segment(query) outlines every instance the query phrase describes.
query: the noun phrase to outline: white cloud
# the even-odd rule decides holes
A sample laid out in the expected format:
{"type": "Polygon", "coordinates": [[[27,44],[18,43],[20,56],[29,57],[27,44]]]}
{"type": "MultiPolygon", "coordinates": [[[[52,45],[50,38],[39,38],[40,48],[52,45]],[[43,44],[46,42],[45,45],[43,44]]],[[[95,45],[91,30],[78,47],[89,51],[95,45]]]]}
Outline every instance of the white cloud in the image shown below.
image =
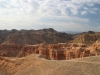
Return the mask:
{"type": "Polygon", "coordinates": [[[72,0],[72,2],[77,4],[88,3],[96,3],[100,4],[100,0],[77,0],[79,1],[75,0],[72,0]]]}
{"type": "Polygon", "coordinates": [[[81,14],[83,15],[87,14],[87,11],[82,11],[81,14]]]}
{"type": "Polygon", "coordinates": [[[98,10],[100,9],[93,7],[94,8],[89,8],[85,7],[82,9],[86,10],[80,13],[83,14],[89,13],[94,14],[98,14],[96,12],[100,11],[98,10]],[[86,13],[86,11],[87,11],[87,12],[86,13]]]}
{"type": "Polygon", "coordinates": [[[100,9],[96,8],[91,8],[95,11],[98,11],[100,9]]]}
{"type": "Polygon", "coordinates": [[[90,11],[91,14],[98,14],[94,11],[90,11]]]}
{"type": "Polygon", "coordinates": [[[94,6],[94,3],[87,3],[87,5],[91,7],[94,6]]]}
{"type": "Polygon", "coordinates": [[[82,8],[85,10],[89,10],[89,8],[85,7],[82,8]]]}
{"type": "Polygon", "coordinates": [[[76,29],[80,29],[80,31],[83,23],[84,25],[88,23],[89,23],[90,20],[87,18],[80,18],[76,16],[80,14],[78,13],[81,12],[81,15],[86,15],[84,14],[90,13],[94,14],[100,9],[98,8],[91,8],[91,9],[83,5],[86,4],[91,7],[93,7],[97,2],[99,5],[100,1],[100,0],[72,0],[68,1],[64,0],[0,0],[0,25],[2,25],[1,28],[7,28],[11,29],[15,27],[16,28],[20,29],[25,28],[33,28],[48,27],[52,26],[50,27],[55,27],[57,29],[61,29],[57,27],[63,24],[62,29],[68,28],[67,27],[70,29],[71,29],[71,26],[75,28],[76,29]],[[82,7],[84,10],[79,11],[82,7]],[[65,25],[65,28],[64,27],[65,25]]]}

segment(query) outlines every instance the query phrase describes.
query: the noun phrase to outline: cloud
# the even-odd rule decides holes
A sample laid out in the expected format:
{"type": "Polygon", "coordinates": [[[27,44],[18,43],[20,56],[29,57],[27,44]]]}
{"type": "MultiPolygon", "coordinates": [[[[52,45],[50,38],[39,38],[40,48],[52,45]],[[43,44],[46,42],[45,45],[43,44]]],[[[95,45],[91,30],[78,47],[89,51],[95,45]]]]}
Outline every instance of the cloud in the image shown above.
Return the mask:
{"type": "Polygon", "coordinates": [[[98,14],[94,11],[90,11],[90,13],[94,14],[98,14]]]}
{"type": "Polygon", "coordinates": [[[82,15],[88,13],[93,14],[97,14],[99,11],[99,9],[95,7],[90,8],[86,7],[83,7],[84,11],[81,12],[82,15]]]}
{"type": "Polygon", "coordinates": [[[86,3],[84,4],[92,3],[90,4],[91,6],[93,2],[94,3],[100,4],[100,0],[77,0],[79,1],[75,0],[72,0],[72,2],[77,4],[81,4],[86,3]]]}
{"type": "MultiPolygon", "coordinates": [[[[20,29],[24,28],[28,28],[28,29],[32,28],[36,28],[36,29],[44,27],[52,27],[60,30],[66,29],[64,30],[69,29],[71,29],[69,30],[74,29],[70,27],[74,27],[75,29],[73,30],[79,30],[77,29],[81,30],[83,27],[85,30],[84,25],[91,23],[90,22],[90,18],[88,17],[84,18],[86,17],[81,17],[78,15],[83,15],[81,16],[87,15],[91,13],[92,14],[97,14],[98,11],[99,13],[100,8],[95,7],[96,4],[100,4],[100,0],[77,0],[79,1],[75,0],[0,0],[0,24],[2,29],[5,28],[10,28],[8,29],[16,28],[20,29]],[[62,26],[59,25],[64,25],[62,26]],[[61,27],[63,28],[60,28],[61,27]]],[[[89,25],[87,29],[91,28],[91,25],[89,25]]]]}
{"type": "Polygon", "coordinates": [[[94,11],[98,11],[100,9],[96,8],[93,8],[94,11]]]}
{"type": "MultiPolygon", "coordinates": [[[[74,0],[70,0],[72,1],[68,0],[69,1],[64,0],[60,1],[62,0],[50,1],[52,0],[17,0],[5,1],[5,0],[3,1],[1,0],[1,2],[0,6],[2,7],[9,8],[9,10],[13,10],[11,11],[12,13],[14,9],[15,10],[19,13],[29,14],[34,15],[39,15],[37,14],[42,15],[40,14],[45,15],[57,15],[55,14],[60,15],[69,15],[67,14],[77,15],[79,13],[79,9],[83,7],[85,3],[90,6],[91,6],[95,5],[93,4],[97,2],[99,3],[100,1],[98,0],[95,1],[89,0],[90,1],[86,0],[78,0],[80,1],[74,0]]],[[[86,7],[85,8],[86,10],[86,7]]]]}
{"type": "Polygon", "coordinates": [[[82,11],[81,14],[83,15],[87,14],[87,11],[82,11]]]}
{"type": "Polygon", "coordinates": [[[95,4],[91,3],[86,4],[91,7],[94,6],[94,5],[95,4]]]}

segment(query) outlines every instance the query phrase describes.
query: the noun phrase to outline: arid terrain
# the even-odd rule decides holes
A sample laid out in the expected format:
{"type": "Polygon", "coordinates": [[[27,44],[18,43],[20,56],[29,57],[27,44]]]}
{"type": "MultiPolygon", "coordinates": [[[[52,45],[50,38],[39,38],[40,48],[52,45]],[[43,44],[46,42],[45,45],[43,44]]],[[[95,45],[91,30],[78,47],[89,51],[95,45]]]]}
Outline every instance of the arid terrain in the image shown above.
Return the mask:
{"type": "Polygon", "coordinates": [[[14,29],[10,31],[6,30],[1,30],[0,33],[0,75],[100,75],[99,72],[100,74],[100,32],[95,32],[91,31],[85,32],[78,34],[69,34],[62,32],[58,32],[55,30],[51,28],[47,29],[35,30],[19,30],[19,31],[14,29]]]}
{"type": "Polygon", "coordinates": [[[70,60],[48,60],[43,58],[43,56],[37,55],[31,54],[33,55],[26,56],[28,57],[18,58],[1,58],[0,56],[0,67],[1,75],[100,75],[100,56],[87,57],[83,58],[76,59],[70,60]]]}

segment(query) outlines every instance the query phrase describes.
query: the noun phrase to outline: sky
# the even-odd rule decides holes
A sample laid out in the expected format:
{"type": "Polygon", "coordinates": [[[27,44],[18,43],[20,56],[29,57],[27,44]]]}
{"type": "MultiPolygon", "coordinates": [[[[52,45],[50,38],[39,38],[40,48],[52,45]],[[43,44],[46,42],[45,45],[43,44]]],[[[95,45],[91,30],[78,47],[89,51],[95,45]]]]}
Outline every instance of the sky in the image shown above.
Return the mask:
{"type": "Polygon", "coordinates": [[[38,30],[36,29],[50,28],[54,28],[55,30],[62,31],[90,31],[88,30],[95,31],[100,31],[100,0],[0,0],[0,29],[33,29],[38,30]]]}

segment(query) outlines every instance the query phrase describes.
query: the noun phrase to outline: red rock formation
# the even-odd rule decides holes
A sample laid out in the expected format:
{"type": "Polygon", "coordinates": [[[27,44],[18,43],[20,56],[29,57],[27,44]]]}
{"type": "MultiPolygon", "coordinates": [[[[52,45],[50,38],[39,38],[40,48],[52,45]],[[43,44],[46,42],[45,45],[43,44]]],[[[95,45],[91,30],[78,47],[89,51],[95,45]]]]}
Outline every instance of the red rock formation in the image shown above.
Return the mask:
{"type": "Polygon", "coordinates": [[[66,52],[66,60],[73,59],[75,58],[75,52],[69,50],[67,51],[66,52]]]}
{"type": "Polygon", "coordinates": [[[0,45],[0,55],[5,56],[5,55],[9,57],[16,57],[17,55],[20,51],[24,45],[10,45],[2,44],[4,45],[0,45]]]}
{"type": "Polygon", "coordinates": [[[89,47],[88,49],[90,50],[90,56],[95,56],[100,55],[100,50],[97,49],[93,47],[89,47]]]}
{"type": "Polygon", "coordinates": [[[86,57],[90,56],[90,50],[89,49],[85,49],[83,53],[82,57],[86,57]]]}
{"type": "Polygon", "coordinates": [[[35,53],[39,54],[39,50],[38,49],[39,45],[25,45],[27,46],[23,46],[23,49],[22,47],[20,51],[17,56],[18,57],[22,57],[35,53]]]}
{"type": "Polygon", "coordinates": [[[46,56],[50,59],[59,60],[65,60],[66,58],[65,53],[64,55],[65,50],[63,49],[58,49],[60,50],[56,49],[50,49],[48,55],[46,56]]]}
{"type": "Polygon", "coordinates": [[[87,47],[85,44],[73,43],[65,44],[67,43],[61,44],[52,44],[40,43],[42,44],[34,45],[0,45],[0,56],[16,57],[23,57],[31,54],[35,54],[33,53],[38,54],[44,55],[47,57],[45,58],[56,60],[66,60],[85,57],[91,56],[100,55],[100,51],[92,47],[88,48],[87,47]]]}

